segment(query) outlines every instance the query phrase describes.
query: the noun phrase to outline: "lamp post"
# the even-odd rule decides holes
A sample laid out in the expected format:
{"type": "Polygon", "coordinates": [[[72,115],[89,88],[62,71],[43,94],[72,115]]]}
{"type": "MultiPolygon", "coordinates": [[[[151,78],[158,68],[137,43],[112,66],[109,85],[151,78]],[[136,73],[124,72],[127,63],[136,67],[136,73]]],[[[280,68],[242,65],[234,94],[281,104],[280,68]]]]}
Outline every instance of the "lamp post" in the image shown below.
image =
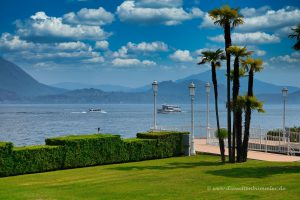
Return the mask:
{"type": "Polygon", "coordinates": [[[207,109],[206,118],[206,126],[207,138],[207,142],[209,137],[210,139],[210,134],[209,127],[210,129],[209,118],[209,111],[210,113],[209,108],[209,101],[210,89],[210,85],[208,81],[205,85],[206,95],[206,102],[207,100],[206,104],[207,108],[206,111],[207,109]]]}
{"type": "Polygon", "coordinates": [[[189,86],[189,91],[191,99],[191,153],[189,154],[193,155],[197,154],[195,153],[194,138],[194,106],[195,90],[195,84],[193,83],[192,82],[189,86]]]}
{"type": "Polygon", "coordinates": [[[153,109],[154,113],[154,118],[153,127],[155,131],[157,127],[156,122],[156,112],[157,114],[156,107],[156,99],[158,88],[158,82],[154,80],[152,84],[153,93],[154,99],[154,111],[153,109]]]}
{"type": "Polygon", "coordinates": [[[288,91],[288,90],[285,86],[282,90],[283,102],[283,134],[286,139],[287,139],[287,137],[285,127],[285,121],[286,115],[285,117],[286,113],[286,102],[288,91]]]}

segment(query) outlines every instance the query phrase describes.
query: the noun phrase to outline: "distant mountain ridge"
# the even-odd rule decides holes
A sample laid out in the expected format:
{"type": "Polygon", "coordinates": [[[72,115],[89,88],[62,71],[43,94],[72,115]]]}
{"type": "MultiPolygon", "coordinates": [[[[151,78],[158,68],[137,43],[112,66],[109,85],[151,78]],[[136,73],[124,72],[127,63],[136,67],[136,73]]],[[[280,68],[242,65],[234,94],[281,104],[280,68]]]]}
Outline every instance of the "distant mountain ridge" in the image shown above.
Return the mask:
{"type": "MultiPolygon", "coordinates": [[[[82,88],[74,90],[70,90],[62,89],[45,85],[37,81],[13,63],[0,58],[0,102],[5,103],[153,103],[153,95],[151,87],[151,83],[139,88],[129,88],[121,86],[107,85],[98,85],[107,87],[103,89],[89,88],[82,88]]],[[[205,85],[208,80],[210,82],[211,73],[208,71],[202,73],[193,75],[176,81],[165,81],[159,82],[157,101],[159,103],[189,103],[190,99],[189,94],[188,87],[191,82],[194,82],[196,86],[196,103],[204,103],[206,100],[205,85]]],[[[255,93],[259,99],[265,101],[265,103],[281,103],[282,101],[281,91],[282,87],[261,81],[255,79],[254,87],[255,93]]],[[[217,72],[219,84],[218,86],[219,92],[219,103],[226,103],[226,78],[224,73],[225,71],[220,70],[217,72]]],[[[289,87],[288,103],[300,104],[300,88],[294,87],[289,87]]],[[[247,79],[243,78],[241,82],[241,93],[246,93],[247,79]]],[[[213,103],[213,88],[211,84],[210,98],[213,103]]],[[[75,86],[72,84],[68,86],[75,86]]],[[[87,87],[91,85],[84,85],[87,87]]]]}
{"type": "Polygon", "coordinates": [[[118,91],[125,92],[129,92],[134,90],[134,88],[127,87],[123,86],[107,84],[98,84],[100,85],[92,84],[83,83],[73,82],[61,82],[63,83],[52,84],[51,86],[59,88],[63,88],[69,90],[73,90],[89,88],[93,88],[101,90],[108,92],[118,91]]]}
{"type": "Polygon", "coordinates": [[[14,93],[18,96],[35,96],[53,94],[57,94],[65,92],[67,90],[49,86],[38,82],[19,67],[11,62],[8,61],[0,57],[0,89],[14,93]]]}
{"type": "MultiPolygon", "coordinates": [[[[283,86],[276,85],[262,81],[255,78],[254,83],[254,92],[256,95],[261,94],[272,94],[281,93],[283,86]]],[[[211,79],[211,74],[210,70],[205,72],[189,76],[182,79],[177,80],[176,82],[181,82],[186,80],[193,79],[212,82],[211,79]]],[[[226,77],[226,71],[224,70],[217,70],[217,76],[218,84],[220,85],[224,85],[226,88],[226,82],[227,78],[226,77]]],[[[248,85],[248,81],[247,77],[244,77],[240,79],[240,89],[241,93],[246,93],[248,85]]],[[[294,92],[300,90],[300,87],[288,86],[289,92],[293,93],[294,92]]]]}

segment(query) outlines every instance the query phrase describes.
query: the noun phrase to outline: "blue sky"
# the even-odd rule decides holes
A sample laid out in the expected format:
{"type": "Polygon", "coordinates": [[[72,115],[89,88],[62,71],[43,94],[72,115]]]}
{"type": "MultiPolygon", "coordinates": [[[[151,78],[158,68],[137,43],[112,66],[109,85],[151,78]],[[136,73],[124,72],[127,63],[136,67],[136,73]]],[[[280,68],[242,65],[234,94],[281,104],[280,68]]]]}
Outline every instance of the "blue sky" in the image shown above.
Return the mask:
{"type": "Polygon", "coordinates": [[[206,13],[212,9],[227,4],[233,7],[239,7],[245,18],[245,24],[235,29],[232,36],[233,44],[245,46],[256,53],[252,56],[262,58],[265,63],[265,70],[256,76],[260,79],[277,84],[300,86],[299,74],[300,70],[300,52],[294,51],[291,47],[295,41],[288,38],[291,27],[300,22],[300,2],[287,0],[283,1],[259,0],[246,1],[176,0],[130,0],[126,1],[116,0],[31,0],[24,1],[11,0],[0,0],[0,55],[5,58],[17,64],[39,81],[48,84],[53,84],[61,82],[78,82],[94,84],[114,84],[135,87],[145,85],[155,80],[175,80],[193,74],[209,70],[209,66],[196,66],[201,50],[224,48],[222,30],[213,24],[206,13]]]}

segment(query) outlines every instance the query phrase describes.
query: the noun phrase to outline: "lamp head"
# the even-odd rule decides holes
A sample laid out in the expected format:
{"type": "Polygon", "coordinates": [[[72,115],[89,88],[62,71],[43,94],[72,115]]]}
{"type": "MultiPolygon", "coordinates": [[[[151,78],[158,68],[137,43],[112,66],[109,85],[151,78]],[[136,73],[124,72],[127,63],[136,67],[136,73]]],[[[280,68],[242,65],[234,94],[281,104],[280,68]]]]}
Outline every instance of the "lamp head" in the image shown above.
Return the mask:
{"type": "Polygon", "coordinates": [[[189,90],[190,96],[193,96],[191,97],[195,96],[195,84],[192,82],[189,86],[189,90]]]}
{"type": "Polygon", "coordinates": [[[288,90],[285,86],[282,90],[282,93],[283,97],[287,97],[288,91],[288,90]]]}
{"type": "Polygon", "coordinates": [[[210,85],[208,81],[205,85],[206,93],[210,93],[210,85]]]}
{"type": "Polygon", "coordinates": [[[152,84],[152,88],[154,93],[157,93],[158,89],[158,83],[155,79],[152,84]]]}

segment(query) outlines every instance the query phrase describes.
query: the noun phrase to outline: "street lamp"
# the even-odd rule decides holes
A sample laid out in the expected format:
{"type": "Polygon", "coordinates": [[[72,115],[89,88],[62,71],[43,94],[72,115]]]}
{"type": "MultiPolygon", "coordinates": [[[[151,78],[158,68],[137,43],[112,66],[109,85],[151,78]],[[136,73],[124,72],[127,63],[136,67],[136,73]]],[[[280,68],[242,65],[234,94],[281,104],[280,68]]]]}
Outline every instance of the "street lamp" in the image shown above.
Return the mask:
{"type": "Polygon", "coordinates": [[[192,82],[189,86],[189,91],[191,99],[191,153],[189,154],[194,155],[196,154],[195,150],[194,141],[194,106],[195,90],[195,84],[193,83],[192,82]]]}
{"type": "Polygon", "coordinates": [[[156,112],[157,114],[156,107],[156,99],[158,88],[158,82],[154,80],[152,84],[153,93],[154,99],[154,122],[153,127],[154,125],[154,129],[155,131],[157,127],[156,122],[156,112]]]}
{"type": "Polygon", "coordinates": [[[288,93],[288,90],[285,86],[282,90],[283,102],[283,133],[284,137],[287,137],[285,127],[285,121],[286,115],[285,117],[286,113],[286,101],[288,93]]]}
{"type": "Polygon", "coordinates": [[[206,125],[207,139],[207,143],[209,138],[210,138],[210,134],[209,127],[210,129],[209,118],[209,101],[210,89],[210,85],[208,81],[205,85],[206,95],[206,101],[207,107],[206,111],[207,109],[206,118],[206,125]]]}

